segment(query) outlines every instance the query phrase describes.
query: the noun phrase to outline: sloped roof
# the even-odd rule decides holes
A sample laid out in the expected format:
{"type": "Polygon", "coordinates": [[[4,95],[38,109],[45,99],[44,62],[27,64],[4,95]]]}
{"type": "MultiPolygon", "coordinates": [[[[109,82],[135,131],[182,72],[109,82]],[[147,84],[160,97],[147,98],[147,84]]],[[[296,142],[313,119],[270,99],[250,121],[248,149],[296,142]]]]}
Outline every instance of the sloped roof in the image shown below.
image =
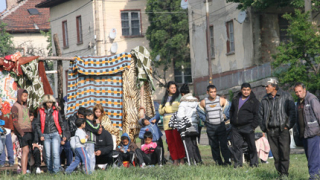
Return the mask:
{"type": "Polygon", "coordinates": [[[64,2],[69,1],[70,0],[42,0],[42,2],[36,5],[36,7],[41,8],[46,8],[55,6],[64,2]]]}
{"type": "Polygon", "coordinates": [[[8,10],[1,14],[0,19],[8,25],[6,28],[7,28],[7,32],[11,33],[32,32],[39,32],[40,30],[47,31],[50,29],[50,25],[49,21],[50,15],[50,9],[48,8],[36,8],[35,6],[44,0],[25,0],[21,2],[16,6],[8,10]],[[38,10],[40,14],[34,15],[30,15],[28,11],[28,9],[34,9],[34,8],[38,10]]]}

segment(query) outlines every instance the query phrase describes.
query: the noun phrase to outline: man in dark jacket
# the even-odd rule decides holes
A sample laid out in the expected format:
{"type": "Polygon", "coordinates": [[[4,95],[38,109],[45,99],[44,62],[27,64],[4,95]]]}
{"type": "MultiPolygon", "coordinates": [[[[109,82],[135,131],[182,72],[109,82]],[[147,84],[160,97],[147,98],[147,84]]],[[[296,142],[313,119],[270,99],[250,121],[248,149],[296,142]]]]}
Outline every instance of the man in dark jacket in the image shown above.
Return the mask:
{"type": "Polygon", "coordinates": [[[85,112],[87,110],[83,107],[79,107],[78,111],[73,115],[68,118],[69,128],[69,129],[72,137],[73,136],[75,135],[75,131],[77,130],[77,125],[76,127],[75,121],[79,118],[85,118],[85,112]]]}
{"type": "MultiPolygon", "coordinates": [[[[65,167],[70,166],[70,165],[72,162],[73,158],[73,154],[70,143],[71,134],[68,121],[65,119],[64,115],[62,115],[64,127],[65,127],[65,133],[66,141],[61,140],[60,153],[60,158],[64,158],[64,156],[67,160],[67,163],[65,167]],[[64,152],[64,155],[61,153],[64,152]]],[[[59,159],[62,161],[60,162],[65,162],[64,159],[59,159]]]]}
{"type": "Polygon", "coordinates": [[[294,125],[296,121],[295,105],[292,97],[290,94],[279,89],[278,82],[276,79],[271,78],[267,83],[266,88],[267,95],[265,95],[261,101],[261,105],[259,111],[259,118],[261,122],[260,126],[262,131],[267,133],[268,140],[273,154],[275,165],[276,170],[279,172],[280,178],[286,178],[288,175],[289,164],[290,150],[290,135],[289,131],[294,125]]]}
{"type": "Polygon", "coordinates": [[[310,179],[318,179],[320,176],[320,145],[319,147],[320,141],[320,104],[318,98],[314,95],[307,91],[305,85],[302,83],[297,83],[294,89],[296,94],[299,99],[297,103],[297,122],[300,138],[302,138],[306,156],[308,161],[308,164],[310,179]]]}
{"type": "Polygon", "coordinates": [[[96,160],[96,164],[105,164],[112,165],[113,161],[112,154],[113,156],[113,140],[111,134],[100,126],[99,130],[96,136],[95,151],[96,160]]]}
{"type": "Polygon", "coordinates": [[[41,164],[41,153],[40,149],[43,149],[39,146],[43,146],[40,143],[40,138],[37,131],[36,121],[34,121],[34,113],[29,111],[29,117],[32,124],[33,134],[33,138],[32,147],[31,151],[34,158],[35,163],[34,166],[36,169],[36,174],[42,173],[41,172],[40,168],[41,164]]]}
{"type": "Polygon", "coordinates": [[[255,95],[251,90],[251,85],[248,83],[243,83],[241,87],[241,92],[233,99],[230,110],[230,122],[232,126],[232,132],[231,138],[233,150],[235,165],[234,163],[234,168],[241,167],[243,162],[243,155],[242,146],[245,140],[247,142],[249,151],[250,159],[250,166],[252,167],[258,165],[258,160],[255,142],[255,135],[254,133],[255,129],[259,124],[258,114],[259,108],[259,102],[255,96],[255,95]]]}

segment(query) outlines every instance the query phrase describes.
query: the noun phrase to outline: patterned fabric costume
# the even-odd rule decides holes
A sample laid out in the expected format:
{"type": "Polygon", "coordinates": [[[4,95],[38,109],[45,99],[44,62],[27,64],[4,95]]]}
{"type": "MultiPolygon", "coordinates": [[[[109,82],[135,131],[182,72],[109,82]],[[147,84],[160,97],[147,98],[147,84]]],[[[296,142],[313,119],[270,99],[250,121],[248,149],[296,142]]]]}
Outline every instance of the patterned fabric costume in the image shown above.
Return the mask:
{"type": "Polygon", "coordinates": [[[28,108],[31,109],[36,109],[41,103],[43,95],[44,97],[44,92],[43,85],[38,74],[38,62],[35,60],[23,65],[21,65],[21,66],[24,76],[19,76],[18,78],[18,82],[20,86],[22,89],[26,89],[28,92],[28,108]]]}
{"type": "Polygon", "coordinates": [[[123,53],[110,57],[79,57],[74,61],[70,63],[70,67],[68,73],[68,92],[67,90],[68,97],[67,112],[66,116],[68,117],[74,114],[75,111],[81,106],[87,108],[92,108],[97,103],[102,105],[105,109],[106,114],[110,117],[113,126],[120,127],[122,126],[123,108],[123,88],[122,71],[130,67],[131,55],[127,53],[123,53]]]}
{"type": "Polygon", "coordinates": [[[154,105],[152,97],[152,93],[154,90],[150,54],[145,47],[139,46],[131,51],[131,54],[127,53],[123,53],[108,57],[76,57],[74,61],[70,63],[68,74],[68,88],[67,92],[68,96],[67,111],[66,116],[69,117],[81,106],[87,108],[93,108],[94,105],[98,103],[102,105],[105,109],[106,115],[101,121],[102,125],[112,134],[116,136],[118,144],[120,140],[119,131],[118,127],[122,127],[123,133],[128,133],[132,140],[135,136],[139,134],[138,113],[140,107],[144,107],[146,116],[151,117],[155,115],[154,105]],[[144,89],[143,94],[140,94],[140,88],[143,84],[144,89]],[[143,98],[144,104],[140,105],[140,99],[143,98]]]}
{"type": "Polygon", "coordinates": [[[149,51],[144,47],[143,46],[139,46],[133,49],[132,49],[131,53],[136,59],[137,76],[137,82],[139,89],[145,82],[149,82],[151,84],[152,90],[153,91],[155,91],[154,83],[153,82],[152,71],[150,55],[149,51]]]}
{"type": "Polygon", "coordinates": [[[115,127],[116,126],[113,126],[111,121],[109,117],[106,115],[105,114],[101,120],[101,124],[104,128],[106,130],[111,134],[115,136],[116,136],[117,139],[116,140],[117,144],[119,144],[121,140],[120,139],[120,129],[115,127]]]}

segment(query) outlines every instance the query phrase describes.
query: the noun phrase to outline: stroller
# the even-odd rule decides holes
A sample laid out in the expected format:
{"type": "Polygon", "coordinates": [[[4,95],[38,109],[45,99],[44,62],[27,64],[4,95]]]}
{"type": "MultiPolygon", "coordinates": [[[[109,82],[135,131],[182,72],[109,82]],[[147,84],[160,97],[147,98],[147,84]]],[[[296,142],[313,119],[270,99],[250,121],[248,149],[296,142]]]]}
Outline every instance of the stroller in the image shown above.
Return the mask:
{"type": "MultiPolygon", "coordinates": [[[[228,148],[231,154],[231,158],[234,162],[234,152],[231,141],[232,125],[230,124],[230,120],[229,120],[225,122],[226,124],[227,137],[228,143],[228,148]]],[[[244,143],[242,145],[242,151],[244,156],[244,160],[247,162],[251,161],[250,160],[250,156],[249,152],[248,145],[245,140],[244,143]]],[[[256,134],[255,132],[255,141],[256,141],[262,137],[263,137],[263,134],[261,132],[257,132],[256,134]]]]}

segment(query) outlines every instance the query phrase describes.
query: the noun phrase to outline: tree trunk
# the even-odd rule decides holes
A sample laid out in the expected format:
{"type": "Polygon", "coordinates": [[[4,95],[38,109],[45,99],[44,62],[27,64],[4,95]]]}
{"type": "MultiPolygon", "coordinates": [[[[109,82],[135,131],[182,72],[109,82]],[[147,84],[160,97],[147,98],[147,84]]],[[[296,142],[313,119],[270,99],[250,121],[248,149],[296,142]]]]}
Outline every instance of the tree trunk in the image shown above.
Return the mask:
{"type": "MultiPolygon", "coordinates": [[[[57,67],[58,85],[58,101],[59,105],[61,108],[60,112],[63,114],[64,114],[63,94],[63,67],[62,60],[58,60],[57,63],[57,67]]],[[[62,56],[62,54],[59,43],[58,35],[56,34],[54,34],[53,37],[54,44],[56,51],[56,56],[62,56]]]]}

